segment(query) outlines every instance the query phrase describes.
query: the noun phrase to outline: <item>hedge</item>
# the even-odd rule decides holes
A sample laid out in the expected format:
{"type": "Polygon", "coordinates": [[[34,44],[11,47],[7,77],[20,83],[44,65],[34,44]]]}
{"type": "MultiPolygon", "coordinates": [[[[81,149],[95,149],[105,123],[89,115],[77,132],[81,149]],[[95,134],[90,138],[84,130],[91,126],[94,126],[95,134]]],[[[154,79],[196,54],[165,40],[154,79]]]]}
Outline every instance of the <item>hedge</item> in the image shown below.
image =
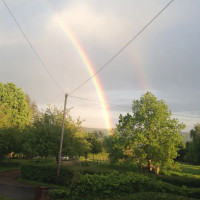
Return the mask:
{"type": "MultiPolygon", "coordinates": [[[[49,165],[35,164],[29,165],[31,164],[26,164],[21,167],[21,175],[23,179],[33,180],[36,181],[48,183],[52,183],[52,184],[56,183],[57,166],[55,165],[49,165]]],[[[72,184],[75,184],[79,178],[80,174],[107,174],[113,172],[113,170],[104,168],[101,168],[97,166],[66,166],[68,167],[61,166],[60,171],[59,180],[59,184],[66,186],[68,186],[72,184]]]]}
{"type": "MultiPolygon", "coordinates": [[[[25,179],[37,181],[42,182],[55,184],[56,182],[57,166],[47,165],[23,165],[21,168],[21,175],[23,179],[25,179]]],[[[59,184],[66,186],[72,185],[71,184],[71,183],[73,176],[74,173],[72,169],[73,168],[61,167],[60,170],[59,180],[59,184]]]]}
{"type": "Polygon", "coordinates": [[[180,187],[167,183],[145,176],[132,173],[120,174],[116,172],[115,173],[103,175],[84,175],[80,177],[80,179],[74,188],[72,188],[73,194],[78,196],[85,197],[104,197],[108,196],[118,198],[118,197],[127,196],[127,194],[137,193],[142,192],[158,192],[171,193],[171,194],[184,196],[196,198],[200,198],[200,188],[194,188],[180,187]]]}

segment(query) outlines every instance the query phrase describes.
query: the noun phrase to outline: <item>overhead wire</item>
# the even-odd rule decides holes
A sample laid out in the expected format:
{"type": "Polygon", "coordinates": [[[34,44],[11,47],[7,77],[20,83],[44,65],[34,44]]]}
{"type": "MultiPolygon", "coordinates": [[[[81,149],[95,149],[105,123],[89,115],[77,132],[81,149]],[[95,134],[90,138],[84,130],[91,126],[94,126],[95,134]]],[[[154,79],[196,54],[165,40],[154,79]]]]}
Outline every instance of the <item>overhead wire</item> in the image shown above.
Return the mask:
{"type": "MultiPolygon", "coordinates": [[[[119,107],[127,108],[131,109],[133,107],[124,105],[117,104],[106,102],[95,100],[90,99],[76,96],[70,95],[69,96],[76,99],[78,99],[88,101],[97,103],[102,104],[102,103],[108,105],[119,107]]],[[[185,117],[190,118],[199,118],[200,120],[200,116],[185,115],[176,113],[173,112],[172,115],[185,117]]]]}
{"type": "Polygon", "coordinates": [[[172,4],[175,0],[171,0],[149,21],[137,34],[133,36],[131,40],[130,40],[118,51],[99,69],[85,81],[76,88],[69,93],[70,94],[71,94],[78,90],[90,80],[95,76],[101,71],[107,67],[112,61],[128,47],[142,32],[158,17],[160,16],[162,12],[172,4]]]}
{"type": "Polygon", "coordinates": [[[69,96],[73,98],[87,101],[94,102],[102,104],[102,103],[108,105],[114,106],[128,108],[132,108],[129,106],[121,105],[112,103],[106,102],[95,100],[84,98],[76,96],[70,95],[69,96]]]}
{"type": "MultiPolygon", "coordinates": [[[[175,1],[176,0],[172,0],[166,4],[148,23],[127,43],[113,56],[112,56],[110,60],[109,60],[98,70],[89,78],[78,87],[71,92],[69,94],[70,97],[82,100],[84,100],[92,102],[101,103],[113,106],[128,108],[132,108],[129,106],[121,105],[117,104],[102,102],[103,101],[93,100],[89,99],[71,95],[73,93],[83,86],[84,85],[98,73],[101,71],[111,62],[126,48],[151,24],[167,7],[175,1]]],[[[13,19],[16,24],[20,30],[25,39],[43,67],[50,77],[54,83],[61,91],[65,93],[65,92],[55,79],[49,70],[47,66],[40,56],[39,54],[32,44],[28,37],[23,30],[12,12],[4,0],[2,0],[2,1],[13,19]]],[[[200,118],[200,117],[196,116],[186,115],[181,114],[173,113],[173,115],[181,116],[191,118],[200,118]]]]}
{"type": "Polygon", "coordinates": [[[61,91],[65,93],[65,92],[61,86],[60,86],[51,73],[48,68],[46,64],[42,59],[36,49],[32,44],[30,40],[23,30],[19,23],[10,9],[4,0],[2,0],[2,1],[7,9],[9,13],[13,19],[15,23],[21,32],[27,42],[29,46],[32,50],[39,61],[40,63],[48,74],[54,83],[61,91]]]}

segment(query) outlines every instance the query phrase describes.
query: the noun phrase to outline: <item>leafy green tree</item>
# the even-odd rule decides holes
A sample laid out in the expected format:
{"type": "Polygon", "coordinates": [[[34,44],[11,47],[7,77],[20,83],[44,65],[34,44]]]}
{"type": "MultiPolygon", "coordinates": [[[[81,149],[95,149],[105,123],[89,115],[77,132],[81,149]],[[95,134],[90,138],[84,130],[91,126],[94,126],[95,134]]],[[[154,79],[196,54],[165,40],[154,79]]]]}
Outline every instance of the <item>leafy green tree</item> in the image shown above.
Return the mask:
{"type": "Polygon", "coordinates": [[[37,120],[39,116],[39,112],[36,102],[32,100],[31,99],[28,94],[26,94],[26,98],[29,108],[31,112],[31,122],[33,125],[34,121],[36,121],[37,120]]]}
{"type": "Polygon", "coordinates": [[[198,123],[193,127],[195,128],[190,131],[190,136],[193,141],[198,137],[200,137],[200,123],[198,123]]]}
{"type": "Polygon", "coordinates": [[[98,131],[95,131],[91,133],[88,133],[87,140],[90,145],[90,151],[93,155],[93,161],[94,159],[94,154],[98,154],[98,153],[102,152],[102,140],[103,136],[102,132],[98,131]]]}
{"type": "Polygon", "coordinates": [[[11,117],[9,117],[9,122],[12,127],[23,128],[27,125],[29,125],[30,124],[31,112],[29,108],[28,101],[27,103],[26,95],[22,92],[21,88],[17,88],[15,84],[9,82],[5,84],[1,83],[0,84],[0,106],[5,105],[3,112],[7,115],[11,117]]]}
{"type": "Polygon", "coordinates": [[[7,108],[5,107],[8,105],[4,104],[0,104],[0,129],[4,128],[8,128],[10,125],[10,121],[9,123],[10,120],[10,116],[11,118],[10,114],[7,114],[6,111],[7,108]]]}
{"type": "MultiPolygon", "coordinates": [[[[39,113],[39,117],[34,122],[27,130],[25,134],[26,141],[23,146],[25,155],[31,157],[35,156],[39,156],[47,158],[49,156],[54,156],[58,161],[58,155],[60,143],[61,128],[62,126],[63,111],[55,107],[49,107],[43,112],[39,113]]],[[[84,151],[84,138],[80,137],[81,131],[80,124],[81,126],[81,120],[73,121],[69,114],[69,109],[66,114],[65,123],[65,129],[63,139],[63,155],[71,157],[83,155],[84,151]]]]}
{"type": "Polygon", "coordinates": [[[134,159],[141,163],[141,164],[147,162],[149,170],[151,169],[151,163],[159,168],[162,165],[172,165],[174,161],[173,159],[177,157],[177,151],[179,146],[181,142],[181,138],[179,135],[180,131],[186,126],[182,123],[178,123],[180,122],[176,119],[171,118],[172,113],[168,109],[168,107],[163,100],[158,100],[152,93],[148,92],[138,100],[133,101],[132,110],[133,114],[128,114],[124,116],[120,115],[119,119],[119,123],[117,126],[120,141],[121,139],[120,145],[123,146],[123,151],[124,159],[134,159]]]}
{"type": "Polygon", "coordinates": [[[194,127],[195,128],[190,131],[190,136],[192,140],[191,142],[187,142],[186,147],[186,155],[185,157],[187,162],[194,164],[200,164],[200,125],[199,123],[194,126],[194,127]]]}
{"type": "Polygon", "coordinates": [[[12,151],[16,152],[20,152],[20,147],[21,147],[20,143],[21,135],[22,130],[28,125],[30,124],[31,112],[25,95],[19,87],[18,89],[14,83],[5,83],[7,84],[0,83],[0,162],[2,161],[3,157],[7,154],[11,153],[12,151]]]}
{"type": "Polygon", "coordinates": [[[112,163],[115,163],[119,161],[119,160],[123,160],[125,156],[123,153],[124,145],[123,140],[122,142],[123,138],[116,132],[111,136],[108,136],[104,138],[103,145],[105,149],[109,154],[109,158],[112,163]]]}

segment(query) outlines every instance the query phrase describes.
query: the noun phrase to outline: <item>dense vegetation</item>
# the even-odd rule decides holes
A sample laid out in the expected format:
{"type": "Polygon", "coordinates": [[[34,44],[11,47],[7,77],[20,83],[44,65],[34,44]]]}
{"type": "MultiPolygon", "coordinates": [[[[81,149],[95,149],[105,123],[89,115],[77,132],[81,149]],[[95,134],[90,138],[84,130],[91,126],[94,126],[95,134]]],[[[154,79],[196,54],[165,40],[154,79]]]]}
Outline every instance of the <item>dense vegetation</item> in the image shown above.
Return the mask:
{"type": "MultiPolygon", "coordinates": [[[[180,132],[186,126],[175,119],[171,118],[172,114],[163,100],[158,100],[152,93],[148,92],[138,100],[133,101],[132,110],[132,114],[120,115],[118,123],[113,135],[105,137],[101,132],[93,131],[89,133],[82,126],[82,121],[78,119],[74,121],[70,115],[70,109],[66,111],[62,154],[66,159],[70,159],[70,166],[64,166],[65,162],[61,165],[59,185],[63,187],[49,192],[53,199],[78,199],[82,198],[87,199],[186,199],[200,199],[200,175],[198,166],[191,168],[191,166],[177,164],[175,161],[182,161],[194,164],[200,164],[200,124],[196,124],[191,132],[191,141],[184,144],[180,136],[180,132]],[[95,164],[94,160],[96,155],[101,153],[101,163],[95,164]],[[160,176],[151,172],[156,171],[159,174],[160,169],[162,170],[160,176]],[[92,158],[93,162],[88,162],[88,158],[92,158]]],[[[0,82],[0,165],[3,172],[6,166],[5,158],[11,157],[16,158],[20,157],[27,161],[32,160],[24,165],[13,165],[13,169],[21,167],[22,178],[29,180],[50,184],[56,184],[56,175],[61,128],[62,124],[63,110],[53,106],[48,106],[45,110],[39,111],[35,102],[30,99],[30,97],[12,83],[4,84],[0,82]]]]}

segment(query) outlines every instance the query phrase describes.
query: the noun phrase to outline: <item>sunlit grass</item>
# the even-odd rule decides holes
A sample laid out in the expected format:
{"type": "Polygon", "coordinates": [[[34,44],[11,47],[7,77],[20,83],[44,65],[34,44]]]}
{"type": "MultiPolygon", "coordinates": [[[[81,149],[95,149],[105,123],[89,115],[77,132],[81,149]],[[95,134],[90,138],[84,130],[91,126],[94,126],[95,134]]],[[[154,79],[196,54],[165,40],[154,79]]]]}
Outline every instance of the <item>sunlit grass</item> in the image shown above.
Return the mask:
{"type": "Polygon", "coordinates": [[[185,164],[181,164],[181,169],[182,173],[190,174],[195,175],[199,175],[199,179],[200,177],[200,166],[190,165],[185,164]]]}

